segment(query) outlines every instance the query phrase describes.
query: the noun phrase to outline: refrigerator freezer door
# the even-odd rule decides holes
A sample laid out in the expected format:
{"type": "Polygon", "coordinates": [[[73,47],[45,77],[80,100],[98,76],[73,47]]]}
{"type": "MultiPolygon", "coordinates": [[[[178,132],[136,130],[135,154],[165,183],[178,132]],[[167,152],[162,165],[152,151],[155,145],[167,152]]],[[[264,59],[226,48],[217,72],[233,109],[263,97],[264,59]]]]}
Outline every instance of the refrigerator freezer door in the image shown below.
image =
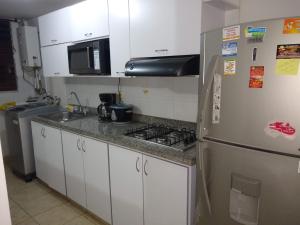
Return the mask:
{"type": "MultiPolygon", "coordinates": [[[[204,195],[206,187],[211,207],[211,215],[208,210],[202,210],[199,224],[214,225],[257,225],[300,225],[300,215],[298,211],[300,207],[300,195],[298,194],[300,189],[300,175],[298,171],[299,159],[291,157],[245,149],[228,145],[210,142],[200,144],[200,149],[204,152],[205,162],[206,174],[205,173],[206,186],[200,185],[200,196],[204,195]]],[[[201,208],[207,208],[206,201],[201,201],[201,208]]]]}
{"type": "MultiPolygon", "coordinates": [[[[237,56],[226,57],[222,56],[222,44],[228,42],[223,42],[222,37],[222,29],[206,33],[202,36],[204,40],[202,40],[204,56],[201,60],[205,81],[209,81],[211,76],[216,75],[209,72],[209,65],[214,58],[213,55],[219,55],[220,59],[216,73],[221,75],[221,81],[222,87],[221,91],[220,112],[220,116],[215,124],[212,119],[214,102],[213,99],[213,88],[210,89],[207,105],[199,109],[200,114],[204,109],[206,117],[199,121],[201,125],[199,134],[204,134],[200,139],[204,136],[213,140],[219,140],[228,143],[235,143],[239,144],[276,152],[287,155],[300,155],[300,121],[299,117],[300,113],[300,106],[299,102],[300,90],[300,74],[296,75],[276,75],[276,57],[277,45],[286,44],[300,44],[300,35],[295,34],[291,35],[283,35],[283,28],[284,20],[276,20],[257,22],[241,25],[241,32],[240,39],[232,41],[237,43],[237,56]],[[262,42],[256,42],[250,41],[245,36],[244,31],[248,26],[266,28],[267,31],[262,42]],[[260,71],[263,81],[262,88],[249,88],[250,74],[250,68],[253,66],[263,66],[264,72],[260,71]],[[233,75],[224,75],[224,68],[225,60],[236,60],[236,73],[233,75]]],[[[200,103],[202,102],[205,94],[205,83],[202,91],[200,103]]]]}

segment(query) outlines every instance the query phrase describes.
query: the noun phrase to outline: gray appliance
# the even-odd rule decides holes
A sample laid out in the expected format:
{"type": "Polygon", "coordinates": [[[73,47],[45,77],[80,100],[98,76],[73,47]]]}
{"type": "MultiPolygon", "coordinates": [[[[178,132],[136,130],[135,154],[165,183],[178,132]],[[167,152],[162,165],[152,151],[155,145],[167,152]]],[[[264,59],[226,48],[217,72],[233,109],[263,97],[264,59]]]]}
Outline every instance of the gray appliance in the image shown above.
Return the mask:
{"type": "Polygon", "coordinates": [[[7,142],[9,150],[12,169],[14,173],[24,178],[25,181],[31,181],[35,174],[35,167],[33,145],[32,141],[31,122],[32,118],[38,115],[46,114],[60,110],[57,106],[52,105],[48,105],[44,103],[32,103],[28,104],[20,105],[6,111],[5,116],[6,128],[7,142]]]}
{"type": "Polygon", "coordinates": [[[203,34],[201,42],[201,65],[204,83],[200,78],[199,102],[197,162],[198,172],[198,211],[201,225],[300,225],[300,132],[300,106],[299,102],[300,92],[300,76],[298,72],[298,66],[299,48],[284,45],[300,44],[300,34],[283,34],[285,19],[254,22],[230,28],[211,31],[203,34]],[[228,36],[234,37],[238,31],[240,27],[240,35],[236,40],[224,41],[228,36]],[[283,46],[282,53],[277,51],[283,46]],[[231,47],[227,48],[230,41],[231,47]]]}

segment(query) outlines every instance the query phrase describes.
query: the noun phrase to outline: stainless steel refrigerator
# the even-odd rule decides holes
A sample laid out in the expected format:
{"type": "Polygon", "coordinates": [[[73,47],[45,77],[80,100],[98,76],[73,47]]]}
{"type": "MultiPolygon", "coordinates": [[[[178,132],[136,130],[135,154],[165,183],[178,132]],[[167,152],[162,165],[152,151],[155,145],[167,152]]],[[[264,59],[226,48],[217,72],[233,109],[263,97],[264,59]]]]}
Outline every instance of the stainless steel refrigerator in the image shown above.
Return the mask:
{"type": "Polygon", "coordinates": [[[207,32],[202,35],[201,65],[204,84],[200,78],[198,129],[199,136],[197,160],[198,172],[198,209],[200,216],[200,225],[300,225],[300,219],[300,76],[299,71],[300,45],[300,21],[296,18],[280,19],[248,23],[207,32]]]}

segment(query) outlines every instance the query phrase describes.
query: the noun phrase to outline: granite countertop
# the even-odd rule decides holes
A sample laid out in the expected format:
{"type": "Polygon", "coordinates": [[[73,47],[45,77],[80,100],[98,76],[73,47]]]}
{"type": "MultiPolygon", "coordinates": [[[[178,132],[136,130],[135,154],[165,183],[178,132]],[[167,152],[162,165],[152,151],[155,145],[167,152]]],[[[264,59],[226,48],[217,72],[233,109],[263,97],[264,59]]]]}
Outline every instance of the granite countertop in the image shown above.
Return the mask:
{"type": "Polygon", "coordinates": [[[192,147],[184,152],[174,150],[166,146],[162,146],[157,144],[148,142],[123,135],[128,129],[140,127],[146,123],[140,122],[133,122],[126,124],[122,125],[111,123],[107,123],[99,122],[97,116],[91,116],[84,118],[66,122],[57,122],[44,117],[35,117],[33,121],[45,124],[50,126],[59,128],[63,130],[68,131],[84,136],[93,138],[98,140],[104,142],[122,147],[135,151],[140,152],[170,161],[177,163],[186,165],[190,166],[195,164],[196,160],[196,147],[192,147]]]}

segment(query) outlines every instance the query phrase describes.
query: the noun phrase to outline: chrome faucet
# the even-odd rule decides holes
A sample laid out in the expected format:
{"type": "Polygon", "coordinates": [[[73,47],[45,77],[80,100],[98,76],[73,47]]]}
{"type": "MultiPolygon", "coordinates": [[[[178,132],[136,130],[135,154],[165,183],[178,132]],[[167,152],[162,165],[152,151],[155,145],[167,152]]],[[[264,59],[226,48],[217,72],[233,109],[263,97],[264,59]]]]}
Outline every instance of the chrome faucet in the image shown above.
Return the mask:
{"type": "Polygon", "coordinates": [[[79,111],[82,112],[83,112],[83,108],[81,104],[78,96],[76,92],[72,91],[71,93],[70,91],[70,96],[73,95],[74,95],[76,99],[79,106],[79,111]]]}

